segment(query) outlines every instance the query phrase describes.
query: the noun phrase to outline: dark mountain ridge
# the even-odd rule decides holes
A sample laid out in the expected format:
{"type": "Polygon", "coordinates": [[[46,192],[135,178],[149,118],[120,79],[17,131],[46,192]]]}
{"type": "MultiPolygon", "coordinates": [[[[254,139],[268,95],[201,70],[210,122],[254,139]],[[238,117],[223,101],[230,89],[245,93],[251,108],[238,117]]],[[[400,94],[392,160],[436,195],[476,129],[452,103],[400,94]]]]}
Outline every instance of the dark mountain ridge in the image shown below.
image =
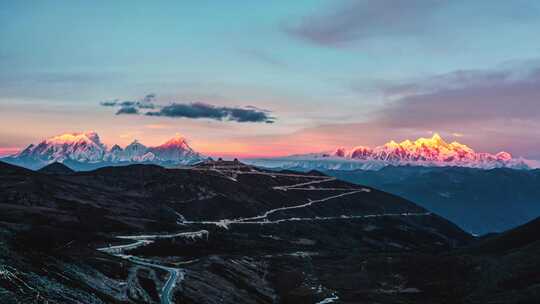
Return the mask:
{"type": "Polygon", "coordinates": [[[102,168],[94,171],[49,175],[0,163],[0,242],[5,245],[0,251],[0,296],[3,303],[30,302],[41,303],[81,301],[87,303],[343,303],[351,302],[406,303],[446,303],[474,296],[484,297],[479,278],[484,272],[471,270],[483,260],[484,256],[452,255],[451,249],[464,250],[474,241],[472,237],[448,221],[407,200],[374,189],[345,182],[314,172],[307,174],[266,171],[235,162],[216,161],[181,169],[166,169],[152,164],[102,168]]]}
{"type": "Polygon", "coordinates": [[[37,171],[41,173],[50,174],[66,175],[76,172],[64,164],[57,162],[53,163],[45,166],[37,171]]]}

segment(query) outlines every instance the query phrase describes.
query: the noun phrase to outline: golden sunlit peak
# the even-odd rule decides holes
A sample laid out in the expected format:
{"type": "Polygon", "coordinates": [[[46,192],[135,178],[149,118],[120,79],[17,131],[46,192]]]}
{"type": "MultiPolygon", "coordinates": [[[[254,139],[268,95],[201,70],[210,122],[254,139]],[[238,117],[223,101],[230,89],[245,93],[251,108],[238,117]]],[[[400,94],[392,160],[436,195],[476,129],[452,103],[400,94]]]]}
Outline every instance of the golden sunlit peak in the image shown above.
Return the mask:
{"type": "Polygon", "coordinates": [[[94,142],[98,143],[100,142],[99,137],[95,131],[85,131],[87,132],[79,133],[66,133],[54,136],[46,140],[46,142],[57,144],[61,144],[72,143],[81,141],[94,142]]]}
{"type": "Polygon", "coordinates": [[[444,140],[438,133],[434,133],[431,138],[424,138],[422,137],[411,143],[412,146],[426,146],[432,148],[442,147],[444,148],[448,147],[448,143],[444,141],[444,140]]]}
{"type": "Polygon", "coordinates": [[[440,134],[435,132],[432,137],[431,139],[435,141],[443,140],[441,139],[443,138],[439,135],[440,134]]]}
{"type": "Polygon", "coordinates": [[[435,133],[429,138],[420,137],[414,141],[409,140],[405,140],[400,143],[392,140],[381,146],[370,148],[354,148],[348,151],[341,149],[337,150],[334,155],[340,157],[346,157],[356,159],[369,159],[389,161],[423,161],[464,163],[462,162],[479,163],[493,161],[507,162],[512,160],[512,156],[509,153],[503,152],[497,154],[481,153],[477,153],[472,149],[465,145],[454,141],[450,145],[437,133],[435,133]]]}
{"type": "Polygon", "coordinates": [[[180,133],[176,133],[174,137],[169,140],[162,145],[160,146],[163,147],[187,147],[187,145],[186,138],[181,135],[180,133]]]}
{"type": "Polygon", "coordinates": [[[399,145],[396,141],[392,140],[391,141],[385,144],[385,146],[390,147],[398,147],[400,144],[399,145]]]}
{"type": "Polygon", "coordinates": [[[413,144],[412,141],[411,141],[408,139],[403,141],[399,144],[402,145],[409,146],[413,144]]]}
{"type": "Polygon", "coordinates": [[[416,140],[416,141],[420,140],[425,141],[431,141],[435,142],[439,141],[443,141],[443,139],[440,135],[440,134],[435,132],[430,138],[421,137],[416,140]]]}
{"type": "Polygon", "coordinates": [[[177,132],[173,138],[174,139],[178,139],[185,140],[185,138],[182,134],[177,132]]]}

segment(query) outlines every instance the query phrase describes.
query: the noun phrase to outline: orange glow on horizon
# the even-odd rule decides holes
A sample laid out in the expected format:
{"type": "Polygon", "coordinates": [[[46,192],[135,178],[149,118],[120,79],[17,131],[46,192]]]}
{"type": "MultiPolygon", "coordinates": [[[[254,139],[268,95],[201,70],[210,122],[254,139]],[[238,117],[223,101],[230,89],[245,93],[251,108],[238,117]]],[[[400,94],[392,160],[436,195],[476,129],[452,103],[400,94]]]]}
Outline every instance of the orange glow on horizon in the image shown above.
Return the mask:
{"type": "MultiPolygon", "coordinates": [[[[379,132],[369,132],[347,137],[333,135],[340,132],[333,127],[324,133],[317,130],[305,130],[288,134],[252,136],[222,137],[215,134],[201,140],[200,134],[182,136],[191,132],[178,133],[173,137],[174,132],[167,131],[163,132],[151,131],[162,128],[154,126],[146,131],[136,130],[127,130],[127,134],[121,130],[115,134],[105,133],[105,137],[101,137],[103,142],[109,148],[117,144],[124,148],[136,139],[145,146],[152,147],[162,146],[167,143],[177,145],[184,144],[184,139],[192,149],[204,155],[216,158],[221,157],[230,159],[235,158],[243,159],[256,158],[267,158],[282,157],[299,154],[318,153],[334,153],[339,148],[343,150],[343,154],[350,154],[362,147],[353,145],[357,143],[368,145],[363,148],[371,150],[389,148],[419,151],[424,148],[432,148],[445,155],[458,150],[462,153],[471,154],[475,151],[468,146],[455,141],[447,142],[435,132],[430,132],[432,137],[426,138],[420,137],[415,140],[391,141],[387,142],[381,146],[375,144],[386,135],[379,132]],[[345,143],[353,144],[350,149],[346,149],[345,143]]],[[[40,143],[44,138],[30,142],[23,143],[18,147],[11,146],[5,147],[0,147],[0,156],[6,156],[14,154],[24,149],[30,144],[40,143]]],[[[79,138],[72,133],[64,134],[48,137],[48,141],[72,141],[79,138]]],[[[391,136],[398,139],[406,138],[406,134],[391,136]]],[[[464,134],[447,133],[456,138],[464,134]]],[[[93,132],[87,131],[88,136],[97,135],[93,132]]]]}
{"type": "Polygon", "coordinates": [[[0,157],[2,157],[12,155],[17,153],[21,151],[22,149],[15,147],[0,147],[0,157]]]}

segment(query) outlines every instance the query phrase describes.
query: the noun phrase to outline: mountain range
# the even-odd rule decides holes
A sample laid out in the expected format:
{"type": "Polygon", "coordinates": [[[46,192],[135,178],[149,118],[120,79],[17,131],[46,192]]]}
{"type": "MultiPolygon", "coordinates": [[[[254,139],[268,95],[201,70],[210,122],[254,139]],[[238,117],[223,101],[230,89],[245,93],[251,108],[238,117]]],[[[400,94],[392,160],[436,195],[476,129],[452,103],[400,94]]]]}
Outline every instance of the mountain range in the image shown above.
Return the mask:
{"type": "MultiPolygon", "coordinates": [[[[463,144],[456,142],[447,143],[439,134],[435,134],[430,138],[420,138],[414,141],[406,140],[399,143],[391,141],[383,145],[372,148],[363,146],[358,146],[352,149],[338,148],[332,152],[316,153],[273,158],[243,159],[246,163],[267,168],[313,170],[379,170],[387,166],[459,167],[486,169],[501,168],[530,169],[539,167],[538,162],[521,158],[514,158],[509,152],[501,152],[494,154],[478,152],[463,144]]],[[[55,162],[63,163],[78,171],[85,171],[107,166],[115,166],[139,163],[156,164],[167,167],[194,164],[207,158],[192,149],[185,138],[178,134],[164,144],[154,147],[148,147],[136,140],[122,149],[118,144],[109,148],[101,142],[99,135],[93,131],[80,133],[67,133],[48,138],[38,143],[30,145],[19,153],[2,159],[2,161],[35,170],[55,162]]]]}
{"type": "Polygon", "coordinates": [[[9,163],[32,169],[38,169],[54,162],[64,163],[76,170],[88,170],[106,166],[123,165],[135,163],[149,163],[167,166],[192,164],[205,159],[202,155],[194,151],[188,144],[186,139],[178,134],[164,144],[154,147],[147,147],[136,140],[124,148],[114,145],[109,149],[102,143],[98,134],[93,131],[79,133],[68,133],[48,138],[36,144],[32,144],[20,152],[2,160],[9,163]]]}
{"type": "Polygon", "coordinates": [[[0,162],[0,303],[225,303],[230,304],[315,303],[538,303],[540,287],[540,240],[538,235],[539,219],[500,235],[475,238],[447,220],[405,199],[365,186],[345,182],[318,172],[297,173],[269,171],[236,162],[206,160],[194,166],[172,169],[142,164],[105,168],[84,172],[73,172],[60,163],[55,163],[37,172],[0,162]]]}
{"type": "Polygon", "coordinates": [[[501,168],[530,169],[538,166],[537,162],[520,158],[513,158],[509,152],[501,152],[494,154],[482,152],[477,152],[468,146],[455,141],[450,143],[446,142],[439,134],[435,133],[431,138],[420,138],[414,141],[406,140],[398,143],[393,140],[381,146],[373,147],[358,146],[352,149],[338,148],[333,152],[315,153],[275,158],[268,158],[245,160],[251,164],[272,168],[286,169],[291,168],[300,168],[306,170],[318,169],[351,170],[359,169],[366,170],[379,170],[386,166],[405,166],[410,165],[432,167],[465,167],[485,169],[501,168]]]}

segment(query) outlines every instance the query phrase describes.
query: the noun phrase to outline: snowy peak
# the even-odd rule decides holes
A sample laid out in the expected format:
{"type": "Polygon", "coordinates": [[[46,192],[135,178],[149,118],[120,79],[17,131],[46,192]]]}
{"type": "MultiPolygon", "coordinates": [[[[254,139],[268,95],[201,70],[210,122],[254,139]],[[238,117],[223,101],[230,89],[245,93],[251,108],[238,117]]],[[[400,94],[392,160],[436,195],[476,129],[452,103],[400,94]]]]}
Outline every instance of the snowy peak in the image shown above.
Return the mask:
{"type": "Polygon", "coordinates": [[[26,157],[41,160],[45,160],[53,162],[62,162],[69,159],[79,161],[96,161],[102,158],[105,152],[106,148],[101,142],[99,136],[93,131],[81,133],[68,133],[51,137],[36,145],[31,144],[15,157],[26,157]]]}
{"type": "Polygon", "coordinates": [[[145,145],[141,144],[138,140],[134,140],[132,143],[125,147],[122,160],[127,161],[139,161],[142,157],[146,153],[148,149],[145,145]]]}
{"type": "Polygon", "coordinates": [[[515,160],[509,152],[500,152],[496,154],[475,151],[466,145],[455,141],[450,143],[444,140],[439,134],[435,133],[431,138],[419,138],[413,141],[409,140],[398,142],[392,140],[380,146],[373,147],[359,146],[349,149],[341,147],[336,149],[331,153],[315,153],[303,155],[298,155],[281,158],[251,160],[251,164],[269,167],[286,168],[301,168],[307,170],[318,169],[353,170],[357,169],[372,170],[378,170],[386,166],[452,166],[488,169],[503,167],[519,169],[527,169],[539,167],[536,162],[520,158],[515,160]]]}
{"type": "Polygon", "coordinates": [[[56,162],[75,161],[85,163],[105,163],[136,162],[146,162],[159,163],[166,162],[172,164],[189,164],[204,159],[201,155],[193,150],[188,144],[186,139],[178,134],[173,138],[162,145],[155,147],[148,147],[135,140],[123,149],[118,145],[113,145],[109,151],[103,143],[102,143],[98,134],[93,131],[78,133],[67,133],[51,137],[44,140],[36,145],[32,144],[18,154],[10,158],[29,167],[41,167],[48,164],[56,162]]]}
{"type": "Polygon", "coordinates": [[[141,159],[148,159],[144,157],[147,152],[148,148],[137,140],[135,140],[123,149],[118,145],[114,145],[106,154],[104,160],[112,162],[138,162],[143,160],[141,159]]]}
{"type": "Polygon", "coordinates": [[[162,148],[166,149],[168,148],[187,149],[191,149],[187,143],[187,140],[182,136],[178,133],[176,133],[175,137],[172,138],[163,144],[155,148],[162,148]]]}
{"type": "Polygon", "coordinates": [[[178,134],[176,136],[161,145],[154,147],[148,147],[144,145],[137,140],[134,141],[123,149],[116,145],[112,147],[108,154],[108,160],[113,161],[136,162],[168,162],[182,164],[186,164],[197,161],[202,159],[202,156],[194,151],[188,144],[186,139],[178,134]]]}
{"type": "MultiPolygon", "coordinates": [[[[515,160],[509,152],[500,152],[496,154],[475,151],[467,145],[455,141],[448,144],[439,134],[435,133],[431,138],[419,138],[414,141],[406,140],[399,143],[392,141],[381,146],[370,148],[363,147],[359,148],[355,148],[349,151],[340,153],[346,155],[343,157],[355,160],[384,161],[392,165],[410,165],[459,166],[483,168],[510,167],[526,167],[525,163],[521,160],[515,160]]],[[[332,156],[339,157],[338,153],[332,156]]]]}
{"type": "Polygon", "coordinates": [[[95,131],[88,131],[81,133],[68,133],[54,136],[44,141],[50,144],[70,144],[83,142],[90,143],[94,143],[102,146],[100,139],[98,135],[95,131]]]}
{"type": "MultiPolygon", "coordinates": [[[[491,162],[508,162],[512,161],[512,156],[506,152],[500,152],[494,155],[487,153],[477,153],[471,148],[463,144],[457,142],[447,143],[439,134],[435,133],[431,138],[419,138],[414,141],[406,140],[399,143],[392,141],[380,146],[374,148],[362,147],[358,147],[348,151],[340,149],[339,153],[335,153],[331,156],[363,160],[379,160],[392,162],[394,164],[401,162],[426,162],[437,163],[460,166],[465,164],[472,165],[476,164],[480,165],[491,162]]],[[[498,164],[486,164],[489,166],[498,164]]]]}
{"type": "Polygon", "coordinates": [[[112,146],[110,150],[110,152],[120,152],[124,150],[118,145],[116,144],[112,146]]]}
{"type": "Polygon", "coordinates": [[[165,161],[172,161],[179,158],[188,159],[202,159],[202,156],[194,151],[189,145],[184,137],[177,133],[174,137],[163,144],[159,146],[155,147],[149,149],[156,157],[165,161]]]}

